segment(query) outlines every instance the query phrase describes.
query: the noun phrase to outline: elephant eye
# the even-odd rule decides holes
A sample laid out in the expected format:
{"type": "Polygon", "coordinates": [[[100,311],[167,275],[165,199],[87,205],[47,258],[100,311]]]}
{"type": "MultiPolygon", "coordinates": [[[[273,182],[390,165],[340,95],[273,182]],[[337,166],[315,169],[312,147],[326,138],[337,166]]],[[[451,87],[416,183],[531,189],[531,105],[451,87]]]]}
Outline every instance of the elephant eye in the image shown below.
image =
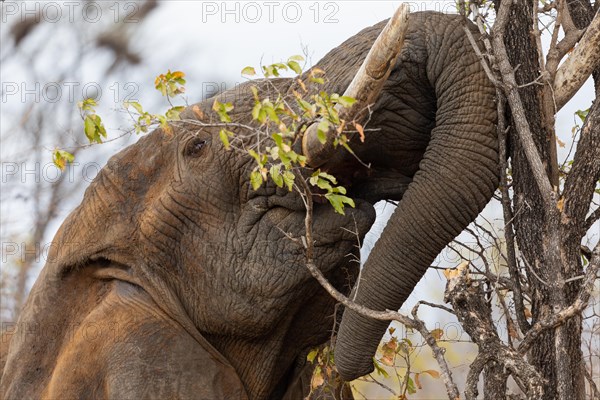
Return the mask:
{"type": "Polygon", "coordinates": [[[207,143],[207,141],[199,138],[194,138],[187,143],[185,148],[184,151],[184,155],[186,156],[193,157],[197,157],[201,155],[203,149],[207,143]]]}

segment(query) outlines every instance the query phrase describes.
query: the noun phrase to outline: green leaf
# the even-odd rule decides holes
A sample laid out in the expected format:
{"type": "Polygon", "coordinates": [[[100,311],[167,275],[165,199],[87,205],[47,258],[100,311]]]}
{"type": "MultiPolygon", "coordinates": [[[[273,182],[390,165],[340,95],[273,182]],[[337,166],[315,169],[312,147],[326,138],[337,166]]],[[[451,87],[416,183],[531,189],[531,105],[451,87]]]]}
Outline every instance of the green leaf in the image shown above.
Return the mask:
{"type": "Polygon", "coordinates": [[[86,116],[84,120],[84,132],[90,143],[96,142],[97,138],[96,130],[96,126],[94,122],[90,116],[86,116]]]}
{"type": "Polygon", "coordinates": [[[246,66],[241,72],[242,75],[252,76],[256,75],[256,72],[254,68],[250,66],[246,66]]]}
{"type": "Polygon", "coordinates": [[[106,138],[107,137],[107,133],[100,116],[96,114],[95,113],[92,117],[96,126],[97,130],[97,131],[101,136],[106,138]]]}
{"type": "Polygon", "coordinates": [[[277,133],[272,134],[272,136],[275,143],[278,148],[282,148],[283,144],[283,139],[281,135],[277,133]]]}
{"type": "Polygon", "coordinates": [[[248,152],[249,155],[254,158],[258,165],[261,167],[263,166],[261,158],[261,156],[252,149],[249,149],[248,152]]]}
{"type": "Polygon", "coordinates": [[[340,214],[345,215],[344,208],[344,204],[346,204],[353,208],[356,206],[353,200],[343,195],[329,193],[325,195],[325,196],[330,203],[333,207],[336,212],[340,214]]]}
{"type": "Polygon", "coordinates": [[[250,180],[252,187],[255,191],[259,189],[263,182],[263,178],[261,174],[258,170],[253,170],[250,176],[250,180]]]}
{"type": "Polygon", "coordinates": [[[256,86],[251,86],[251,90],[253,94],[253,96],[256,102],[259,102],[258,89],[256,86]]]}
{"type": "Polygon", "coordinates": [[[160,124],[163,129],[165,129],[168,125],[168,121],[166,117],[161,115],[156,115],[156,118],[160,124]]]}
{"type": "Polygon", "coordinates": [[[373,363],[376,371],[378,375],[381,375],[386,378],[389,378],[389,375],[385,370],[378,362],[373,356],[373,363]]]}
{"type": "Polygon", "coordinates": [[[582,120],[580,121],[585,122],[585,120],[588,114],[589,114],[589,108],[586,110],[578,110],[574,113],[582,120]]]}
{"type": "Polygon", "coordinates": [[[256,103],[252,110],[251,114],[254,120],[259,120],[260,112],[262,108],[262,104],[260,102],[256,102],[256,103]]]}
{"type": "Polygon", "coordinates": [[[275,112],[275,111],[271,102],[267,99],[263,102],[263,106],[262,108],[271,121],[276,122],[274,123],[279,123],[279,119],[275,112]]]}
{"type": "Polygon", "coordinates": [[[285,184],[290,192],[292,191],[295,178],[295,175],[290,171],[285,171],[283,175],[283,179],[285,184]]]}
{"type": "Polygon", "coordinates": [[[327,181],[323,179],[320,179],[318,178],[315,183],[319,188],[325,190],[329,193],[332,193],[333,189],[330,183],[327,181]]]}
{"type": "Polygon", "coordinates": [[[165,113],[165,115],[168,120],[180,120],[180,116],[181,112],[183,112],[185,108],[184,106],[175,106],[171,108],[165,113]]]}
{"type": "Polygon", "coordinates": [[[86,111],[94,112],[94,107],[96,107],[97,103],[95,99],[91,98],[88,98],[78,103],[78,106],[81,110],[86,111]]]}
{"type": "Polygon", "coordinates": [[[308,353],[307,357],[307,361],[311,363],[313,363],[316,358],[318,354],[318,348],[315,348],[308,353]]]}
{"type": "Polygon", "coordinates": [[[341,186],[337,186],[339,187],[336,187],[334,191],[336,192],[334,193],[337,193],[345,195],[347,192],[345,188],[346,187],[341,186]]]}
{"type": "Polygon", "coordinates": [[[293,55],[288,58],[288,61],[294,61],[301,62],[305,61],[304,57],[300,55],[293,55]]]}
{"type": "Polygon", "coordinates": [[[342,106],[346,108],[351,106],[356,103],[356,99],[353,98],[349,96],[340,96],[338,100],[338,103],[342,105],[342,106]]]}
{"type": "Polygon", "coordinates": [[[300,75],[302,73],[302,69],[298,62],[294,61],[288,61],[287,65],[288,65],[290,69],[292,69],[295,73],[300,75]]]}
{"type": "Polygon", "coordinates": [[[412,379],[413,378],[408,377],[407,382],[407,390],[409,394],[413,394],[417,392],[416,391],[415,385],[412,379]]]}
{"type": "Polygon", "coordinates": [[[273,165],[270,169],[270,174],[273,181],[278,187],[282,188],[284,183],[284,179],[281,174],[279,165],[273,165]]]}
{"type": "Polygon", "coordinates": [[[230,148],[229,136],[233,136],[233,133],[225,129],[221,129],[219,133],[220,138],[226,149],[227,150],[231,149],[230,148]]]}
{"type": "Polygon", "coordinates": [[[330,181],[334,184],[337,184],[337,179],[332,175],[325,172],[323,172],[319,171],[318,175],[321,177],[330,181]]]}
{"type": "Polygon", "coordinates": [[[328,120],[324,119],[322,119],[319,123],[317,127],[317,137],[319,141],[321,144],[325,144],[327,140],[327,133],[329,130],[330,124],[328,120]]]}
{"type": "Polygon", "coordinates": [[[316,110],[316,106],[312,105],[308,102],[302,99],[298,98],[297,97],[297,102],[299,105],[309,116],[314,117],[315,115],[316,110]]]}
{"type": "Polygon", "coordinates": [[[57,149],[53,152],[53,161],[56,166],[61,170],[65,169],[67,163],[72,163],[74,160],[74,155],[66,151],[57,149]]]}
{"type": "Polygon", "coordinates": [[[90,143],[102,143],[101,137],[107,137],[106,130],[101,119],[98,115],[94,114],[90,114],[85,116],[84,121],[84,132],[90,143]]]}
{"type": "Polygon", "coordinates": [[[142,107],[140,103],[136,102],[125,102],[124,104],[125,108],[133,107],[139,114],[143,114],[144,112],[142,107]]]}
{"type": "Polygon", "coordinates": [[[216,111],[220,118],[221,122],[228,123],[232,121],[229,115],[228,116],[228,112],[233,110],[234,108],[232,104],[230,103],[221,103],[217,100],[215,100],[213,104],[213,110],[216,111]]]}

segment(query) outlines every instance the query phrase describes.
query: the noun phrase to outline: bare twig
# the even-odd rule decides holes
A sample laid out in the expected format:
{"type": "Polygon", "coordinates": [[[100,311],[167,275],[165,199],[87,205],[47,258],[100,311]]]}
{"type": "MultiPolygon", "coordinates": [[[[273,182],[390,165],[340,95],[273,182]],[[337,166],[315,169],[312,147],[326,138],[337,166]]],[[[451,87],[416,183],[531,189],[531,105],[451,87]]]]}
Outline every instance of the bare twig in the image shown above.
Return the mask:
{"type": "Polygon", "coordinates": [[[503,343],[498,336],[495,326],[491,317],[491,309],[488,303],[482,300],[484,295],[480,283],[470,280],[468,264],[464,263],[449,276],[444,297],[444,300],[451,303],[461,324],[471,338],[478,346],[481,357],[474,366],[469,375],[470,379],[467,391],[468,398],[474,398],[475,394],[473,390],[469,391],[473,386],[473,382],[488,361],[494,360],[505,367],[516,381],[521,383],[525,389],[529,399],[540,399],[543,388],[543,381],[538,372],[517,352],[503,343]]]}
{"type": "Polygon", "coordinates": [[[302,177],[298,177],[301,187],[300,193],[306,205],[305,228],[306,236],[304,240],[306,256],[306,266],[310,273],[333,298],[348,308],[363,315],[379,320],[392,321],[397,321],[408,327],[416,330],[423,336],[430,347],[441,369],[441,375],[446,387],[449,399],[453,400],[459,397],[459,393],[455,383],[454,383],[450,369],[444,357],[445,350],[439,347],[435,339],[427,329],[423,321],[417,318],[418,304],[413,310],[413,315],[414,319],[404,316],[398,312],[389,310],[385,311],[375,311],[354,302],[337,290],[325,277],[315,264],[314,259],[314,242],[312,233],[313,215],[313,204],[312,195],[306,182],[302,177]]]}
{"type": "Polygon", "coordinates": [[[575,301],[568,307],[534,324],[521,343],[518,347],[518,351],[522,354],[526,353],[537,337],[546,330],[551,328],[555,328],[564,324],[569,319],[580,314],[586,308],[592,292],[594,284],[597,278],[597,273],[600,266],[600,243],[598,243],[593,250],[592,257],[587,268],[583,282],[579,293],[575,301]]]}
{"type": "Polygon", "coordinates": [[[598,208],[590,214],[585,221],[584,226],[584,231],[587,232],[594,224],[594,223],[600,219],[600,208],[598,208]]]}

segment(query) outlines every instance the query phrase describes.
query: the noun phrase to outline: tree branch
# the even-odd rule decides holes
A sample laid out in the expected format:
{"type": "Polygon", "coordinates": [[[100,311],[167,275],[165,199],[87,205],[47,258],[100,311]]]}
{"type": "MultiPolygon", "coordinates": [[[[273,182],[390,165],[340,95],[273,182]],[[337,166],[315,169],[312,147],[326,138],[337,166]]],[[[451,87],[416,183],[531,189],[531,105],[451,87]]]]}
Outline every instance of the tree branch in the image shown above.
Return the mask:
{"type": "Polygon", "coordinates": [[[304,243],[306,255],[306,266],[310,273],[335,300],[352,310],[365,316],[379,320],[390,321],[397,321],[410,328],[418,331],[423,337],[432,350],[433,354],[441,369],[440,373],[444,382],[450,400],[454,400],[460,397],[458,389],[453,380],[451,371],[444,357],[445,349],[439,347],[436,340],[426,327],[423,321],[417,318],[417,314],[419,303],[413,308],[412,313],[414,319],[404,316],[398,312],[389,310],[385,311],[375,311],[354,302],[337,290],[327,279],[318,268],[314,261],[314,242],[312,233],[313,215],[313,203],[312,194],[305,180],[300,175],[298,180],[302,187],[299,191],[304,201],[306,208],[305,227],[306,235],[304,243]]]}
{"type": "Polygon", "coordinates": [[[584,231],[586,232],[592,227],[594,223],[600,219],[600,207],[593,211],[590,215],[586,220],[584,224],[584,231]]]}
{"type": "Polygon", "coordinates": [[[555,328],[564,324],[569,319],[580,314],[586,308],[591,295],[600,265],[600,242],[595,247],[592,253],[592,257],[587,268],[582,286],[578,295],[573,304],[559,312],[551,315],[543,320],[538,322],[532,327],[518,347],[518,352],[525,355],[537,337],[547,329],[555,328]]]}
{"type": "Polygon", "coordinates": [[[596,184],[600,177],[600,100],[596,99],[589,112],[581,131],[581,137],[578,144],[572,167],[566,179],[563,193],[564,203],[562,223],[575,227],[573,234],[583,236],[587,230],[585,218],[590,206],[596,184]]]}
{"type": "Polygon", "coordinates": [[[571,54],[558,69],[554,81],[554,90],[557,108],[559,111],[581,87],[596,68],[600,67],[600,35],[600,11],[598,11],[579,42],[571,54]]]}
{"type": "Polygon", "coordinates": [[[469,383],[470,387],[469,396],[474,395],[472,388],[473,382],[478,375],[477,370],[484,367],[488,361],[494,360],[505,367],[517,382],[520,382],[525,389],[529,399],[540,399],[543,389],[543,380],[535,369],[523,359],[521,355],[511,348],[504,344],[497,334],[491,315],[491,309],[489,305],[484,299],[484,294],[481,286],[478,282],[471,280],[469,274],[468,263],[464,263],[455,270],[449,274],[444,297],[445,302],[450,302],[462,326],[472,339],[478,346],[481,357],[477,362],[469,375],[471,379],[469,383]]]}
{"type": "Polygon", "coordinates": [[[504,84],[502,88],[505,92],[509,104],[512,112],[518,134],[523,143],[523,148],[535,179],[545,206],[546,210],[551,212],[556,211],[556,197],[549,180],[539,154],[534,143],[533,137],[519,93],[513,69],[509,61],[507,51],[504,42],[504,37],[509,16],[511,1],[503,1],[500,6],[492,35],[493,44],[495,53],[495,60],[502,77],[504,84]]]}

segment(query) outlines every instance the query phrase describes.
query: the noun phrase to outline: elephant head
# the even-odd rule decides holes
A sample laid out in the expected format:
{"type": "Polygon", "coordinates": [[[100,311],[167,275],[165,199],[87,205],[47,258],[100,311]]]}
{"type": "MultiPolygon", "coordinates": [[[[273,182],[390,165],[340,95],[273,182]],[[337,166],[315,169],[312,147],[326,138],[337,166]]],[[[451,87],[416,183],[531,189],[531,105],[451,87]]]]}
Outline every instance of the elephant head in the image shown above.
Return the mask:
{"type": "MultiPolygon", "coordinates": [[[[305,351],[329,340],[334,302],[307,272],[303,244],[305,206],[298,194],[269,184],[253,192],[247,178],[253,166],[251,156],[225,149],[211,121],[219,121],[211,109],[214,98],[187,108],[182,117],[193,122],[174,124],[169,132],[160,128],[112,158],[87,190],[80,206],[69,216],[56,235],[46,266],[35,284],[19,320],[19,332],[13,336],[0,387],[6,398],[63,397],[141,393],[152,383],[167,397],[184,393],[207,397],[292,398],[290,387],[304,376],[305,351]],[[124,319],[129,314],[143,314],[142,322],[129,322],[123,334],[127,343],[76,341],[69,328],[97,317],[106,326],[117,313],[124,319]],[[73,362],[91,374],[71,381],[95,384],[89,392],[74,386],[61,393],[61,383],[73,377],[73,362]],[[162,379],[149,381],[140,371],[157,367],[162,379]],[[203,365],[179,371],[183,359],[193,355],[189,365],[203,365]],[[147,353],[158,357],[148,362],[147,353]],[[122,354],[135,354],[134,361],[122,354]]],[[[410,17],[402,51],[378,94],[363,97],[373,100],[368,127],[372,129],[363,143],[351,143],[356,155],[326,150],[320,167],[335,173],[348,185],[357,205],[340,216],[327,204],[314,204],[315,259],[318,267],[342,290],[349,291],[347,281],[356,277],[359,268],[346,255],[356,253],[356,239],[363,237],[375,219],[372,203],[384,199],[400,200],[398,207],[365,265],[355,301],[377,310],[398,309],[441,249],[472,221],[489,200],[497,184],[494,90],[462,31],[464,23],[459,17],[417,12],[410,17]]],[[[387,325],[345,310],[337,341],[336,363],[344,379],[351,379],[372,371],[371,359],[387,325]]],[[[386,22],[382,22],[357,34],[324,57],[316,66],[327,72],[326,92],[345,93],[386,22]]],[[[238,123],[249,123],[254,101],[248,86],[257,84],[260,90],[293,93],[298,83],[292,79],[280,79],[268,82],[253,82],[217,96],[218,101],[235,103],[231,117],[238,123]]],[[[310,160],[311,146],[305,146],[310,160]]]]}
{"type": "MultiPolygon", "coordinates": [[[[257,399],[281,396],[287,388],[298,354],[327,340],[327,326],[331,327],[333,302],[312,278],[305,266],[304,248],[300,239],[304,234],[305,207],[299,195],[271,184],[253,191],[248,178],[254,162],[249,155],[225,149],[219,137],[219,128],[183,124],[174,126],[171,133],[158,129],[111,158],[87,190],[81,204],[66,220],[55,237],[48,261],[27,302],[18,324],[48,331],[60,320],[77,320],[84,317],[69,313],[89,313],[95,302],[102,302],[102,292],[95,300],[85,299],[79,280],[92,274],[99,280],[87,282],[91,287],[113,280],[124,281],[147,292],[165,315],[185,328],[233,376],[239,376],[250,398],[257,399]],[[89,302],[82,311],[72,305],[89,302]]],[[[367,201],[360,201],[342,217],[328,205],[315,204],[314,215],[315,256],[320,269],[343,289],[350,290],[346,278],[356,275],[358,265],[347,255],[356,254],[356,241],[365,235],[374,220],[374,209],[367,201]]],[[[41,361],[29,351],[28,337],[14,337],[1,387],[9,398],[38,397],[47,382],[30,376],[41,363],[55,369],[52,359],[41,361]],[[37,383],[19,387],[7,385],[27,381],[37,383]]],[[[250,115],[253,99],[240,99],[238,90],[219,95],[221,102],[235,100],[236,110],[230,116],[241,122],[250,115]]],[[[211,110],[214,98],[186,110],[181,117],[191,120],[218,118],[211,110]]],[[[42,342],[39,354],[59,360],[62,349],[53,347],[60,339],[54,338],[52,345],[42,342]]],[[[283,80],[275,83],[284,92],[291,82],[283,80]]]]}

